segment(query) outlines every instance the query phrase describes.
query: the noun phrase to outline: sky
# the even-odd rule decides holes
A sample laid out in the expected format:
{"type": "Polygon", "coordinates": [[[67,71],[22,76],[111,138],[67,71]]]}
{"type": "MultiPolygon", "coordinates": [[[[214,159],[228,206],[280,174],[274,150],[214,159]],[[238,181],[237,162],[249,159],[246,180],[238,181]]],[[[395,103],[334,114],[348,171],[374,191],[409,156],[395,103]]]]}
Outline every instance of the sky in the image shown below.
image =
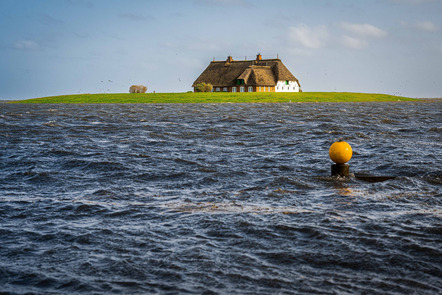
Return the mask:
{"type": "Polygon", "coordinates": [[[254,59],[259,52],[265,58],[279,58],[300,82],[303,91],[327,91],[381,93],[413,97],[442,97],[442,0],[197,0],[0,0],[0,100],[21,99],[68,94],[93,93],[127,93],[132,84],[146,85],[149,92],[184,92],[192,90],[192,84],[213,59],[224,60],[230,55],[237,60],[254,59]]]}

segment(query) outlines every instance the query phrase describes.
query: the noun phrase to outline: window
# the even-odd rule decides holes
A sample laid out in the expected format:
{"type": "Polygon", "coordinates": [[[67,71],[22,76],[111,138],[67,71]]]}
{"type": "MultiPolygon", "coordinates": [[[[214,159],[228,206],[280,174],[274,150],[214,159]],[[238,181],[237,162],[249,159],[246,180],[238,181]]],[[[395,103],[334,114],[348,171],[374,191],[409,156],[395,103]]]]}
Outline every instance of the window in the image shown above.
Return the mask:
{"type": "Polygon", "coordinates": [[[259,86],[259,92],[261,92],[261,86],[259,86]]]}
{"type": "Polygon", "coordinates": [[[236,87],[232,87],[232,92],[236,92],[237,88],[236,87]]]}
{"type": "Polygon", "coordinates": [[[264,92],[266,92],[266,86],[264,86],[264,92]]]}
{"type": "Polygon", "coordinates": [[[287,85],[289,85],[289,81],[287,79],[285,83],[287,85]]]}
{"type": "Polygon", "coordinates": [[[248,87],[248,92],[253,92],[253,87],[251,86],[248,87]]]}
{"type": "Polygon", "coordinates": [[[246,87],[241,86],[240,88],[240,92],[244,92],[245,88],[246,87]]]}
{"type": "Polygon", "coordinates": [[[227,86],[226,88],[225,86],[223,89],[223,92],[227,92],[228,90],[227,86]]]}
{"type": "Polygon", "coordinates": [[[218,86],[216,89],[216,92],[219,92],[220,90],[220,88],[218,86]]]}
{"type": "Polygon", "coordinates": [[[244,79],[238,79],[237,81],[237,85],[244,85],[244,79]]]}

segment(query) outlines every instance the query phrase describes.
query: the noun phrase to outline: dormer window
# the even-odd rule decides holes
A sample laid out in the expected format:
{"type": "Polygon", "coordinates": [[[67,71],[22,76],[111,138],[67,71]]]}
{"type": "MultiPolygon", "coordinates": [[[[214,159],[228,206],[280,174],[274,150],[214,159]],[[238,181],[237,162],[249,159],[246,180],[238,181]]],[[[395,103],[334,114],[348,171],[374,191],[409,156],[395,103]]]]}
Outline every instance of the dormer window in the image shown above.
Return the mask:
{"type": "Polygon", "coordinates": [[[286,85],[289,85],[289,81],[287,79],[285,82],[286,85]]]}
{"type": "Polygon", "coordinates": [[[237,85],[244,85],[244,79],[237,79],[237,85]]]}

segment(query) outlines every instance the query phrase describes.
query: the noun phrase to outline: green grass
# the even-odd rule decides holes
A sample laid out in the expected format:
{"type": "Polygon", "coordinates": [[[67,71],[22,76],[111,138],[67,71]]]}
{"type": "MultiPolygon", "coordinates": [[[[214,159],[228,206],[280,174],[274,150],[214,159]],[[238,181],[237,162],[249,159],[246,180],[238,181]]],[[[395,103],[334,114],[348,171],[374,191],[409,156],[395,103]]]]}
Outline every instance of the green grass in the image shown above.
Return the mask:
{"type": "Polygon", "coordinates": [[[296,102],[308,102],[312,103],[323,102],[368,102],[391,101],[414,101],[417,99],[381,94],[356,93],[340,92],[312,92],[290,93],[224,93],[171,93],[121,94],[90,94],[68,95],[46,97],[15,101],[12,103],[273,103],[296,102]]]}

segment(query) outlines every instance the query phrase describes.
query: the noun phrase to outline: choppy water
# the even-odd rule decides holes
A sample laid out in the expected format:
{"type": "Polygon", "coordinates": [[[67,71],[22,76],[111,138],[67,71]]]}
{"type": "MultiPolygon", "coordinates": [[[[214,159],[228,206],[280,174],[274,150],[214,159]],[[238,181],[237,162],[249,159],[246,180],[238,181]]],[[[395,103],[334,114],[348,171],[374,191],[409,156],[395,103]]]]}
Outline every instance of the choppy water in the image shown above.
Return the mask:
{"type": "Polygon", "coordinates": [[[27,293],[64,294],[80,293],[171,294],[442,294],[442,288],[442,131],[441,102],[426,103],[278,104],[158,105],[30,105],[0,104],[0,293],[23,294],[27,293]],[[368,183],[353,178],[342,179],[331,178],[328,148],[336,139],[344,139],[352,145],[355,154],[350,162],[352,172],[399,176],[386,182],[368,183]]]}

